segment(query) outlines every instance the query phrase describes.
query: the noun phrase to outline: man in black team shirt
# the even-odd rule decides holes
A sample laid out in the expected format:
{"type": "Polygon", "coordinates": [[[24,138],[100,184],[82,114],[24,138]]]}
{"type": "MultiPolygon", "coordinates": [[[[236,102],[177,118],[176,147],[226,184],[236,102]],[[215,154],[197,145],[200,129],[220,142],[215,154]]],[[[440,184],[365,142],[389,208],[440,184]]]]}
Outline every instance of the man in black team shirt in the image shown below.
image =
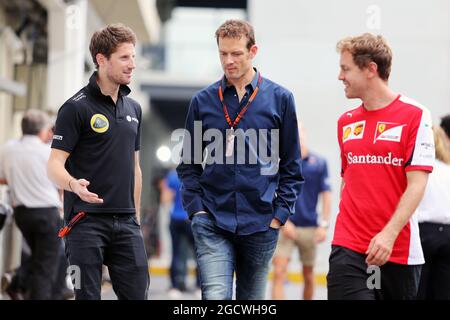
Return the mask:
{"type": "Polygon", "coordinates": [[[66,226],[76,220],[71,229],[65,231],[66,249],[70,265],[79,271],[80,286],[75,288],[76,299],[101,299],[102,264],[108,267],[114,291],[119,299],[146,299],[149,282],[148,263],[139,222],[139,213],[142,178],[139,162],[141,111],[139,104],[127,96],[131,91],[128,87],[135,64],[135,50],[136,36],[130,28],[120,24],[108,26],[92,35],[90,46],[90,51],[97,69],[91,77],[88,84],[62,105],[58,113],[50,158],[48,164],[48,176],[64,190],[64,209],[66,226]]]}

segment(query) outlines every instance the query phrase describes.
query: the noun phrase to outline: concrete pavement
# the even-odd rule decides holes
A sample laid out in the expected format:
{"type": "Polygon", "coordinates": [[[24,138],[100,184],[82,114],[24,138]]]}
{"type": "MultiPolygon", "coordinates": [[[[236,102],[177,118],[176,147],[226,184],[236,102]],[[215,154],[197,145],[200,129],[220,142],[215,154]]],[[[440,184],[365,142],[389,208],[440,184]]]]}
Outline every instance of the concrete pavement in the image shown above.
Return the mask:
{"type": "MultiPolygon", "coordinates": [[[[169,296],[168,290],[170,285],[168,276],[163,275],[157,275],[151,274],[149,292],[148,298],[152,300],[169,300],[174,299],[169,296]]],[[[286,281],[285,287],[287,300],[299,300],[303,289],[303,284],[299,282],[286,281]]],[[[102,299],[107,300],[113,300],[117,299],[110,284],[104,284],[102,291],[102,299]]],[[[326,300],[327,291],[325,286],[319,283],[315,288],[314,300],[326,300]]],[[[189,293],[185,293],[181,296],[176,298],[176,300],[200,300],[200,293],[194,291],[189,293]]],[[[267,286],[266,295],[266,300],[270,300],[271,282],[269,281],[267,286]]],[[[187,285],[192,288],[194,284],[194,277],[189,275],[187,285]]]]}

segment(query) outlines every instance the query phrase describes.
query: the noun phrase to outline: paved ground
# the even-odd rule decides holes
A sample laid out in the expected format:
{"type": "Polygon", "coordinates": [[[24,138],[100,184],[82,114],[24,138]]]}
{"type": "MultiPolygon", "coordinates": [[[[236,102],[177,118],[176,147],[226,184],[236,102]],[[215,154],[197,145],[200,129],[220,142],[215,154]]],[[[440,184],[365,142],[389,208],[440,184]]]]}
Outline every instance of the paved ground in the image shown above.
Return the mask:
{"type": "MultiPolygon", "coordinates": [[[[193,290],[188,293],[184,293],[180,296],[171,296],[169,293],[169,279],[167,275],[161,275],[161,271],[156,270],[157,274],[151,274],[149,293],[148,298],[151,300],[201,300],[201,294],[199,290],[193,290]]],[[[285,286],[285,294],[287,300],[299,300],[303,289],[303,284],[297,278],[299,277],[294,277],[295,281],[286,281],[285,286]]],[[[323,283],[321,276],[318,276],[317,280],[319,284],[316,285],[314,297],[315,300],[326,300],[326,288],[323,283]]],[[[102,300],[116,300],[117,298],[109,282],[105,282],[102,288],[102,300]]],[[[265,300],[270,300],[271,285],[271,281],[269,281],[267,287],[266,296],[265,300]]],[[[193,276],[189,276],[187,283],[188,287],[193,288],[195,281],[193,276]]],[[[0,300],[10,300],[9,295],[0,293],[0,300]]]]}
{"type": "MultiPolygon", "coordinates": [[[[171,299],[168,294],[169,284],[169,280],[166,276],[152,275],[149,291],[149,299],[154,300],[169,300],[171,299]]],[[[296,300],[300,299],[300,294],[303,287],[301,283],[286,282],[285,287],[287,300],[296,300]]],[[[102,292],[102,299],[109,300],[117,299],[110,285],[104,285],[102,292]]],[[[316,285],[314,300],[326,300],[326,288],[322,285],[316,285]]],[[[184,295],[176,299],[179,300],[200,300],[200,292],[193,292],[184,295]]],[[[266,299],[270,301],[271,282],[267,285],[266,299]]],[[[188,285],[192,285],[194,282],[194,277],[189,277],[188,285]]]]}

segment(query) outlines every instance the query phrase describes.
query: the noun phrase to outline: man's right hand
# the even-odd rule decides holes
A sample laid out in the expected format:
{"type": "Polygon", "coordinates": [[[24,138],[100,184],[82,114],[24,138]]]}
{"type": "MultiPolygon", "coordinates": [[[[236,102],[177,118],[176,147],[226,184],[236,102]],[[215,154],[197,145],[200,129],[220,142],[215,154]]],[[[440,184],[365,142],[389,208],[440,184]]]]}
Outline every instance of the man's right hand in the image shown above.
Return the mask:
{"type": "Polygon", "coordinates": [[[70,183],[70,186],[74,193],[78,195],[80,198],[82,200],[89,203],[103,203],[103,199],[99,198],[100,197],[96,194],[91,192],[86,188],[89,186],[90,182],[84,179],[80,179],[76,180],[72,180],[70,183]]]}

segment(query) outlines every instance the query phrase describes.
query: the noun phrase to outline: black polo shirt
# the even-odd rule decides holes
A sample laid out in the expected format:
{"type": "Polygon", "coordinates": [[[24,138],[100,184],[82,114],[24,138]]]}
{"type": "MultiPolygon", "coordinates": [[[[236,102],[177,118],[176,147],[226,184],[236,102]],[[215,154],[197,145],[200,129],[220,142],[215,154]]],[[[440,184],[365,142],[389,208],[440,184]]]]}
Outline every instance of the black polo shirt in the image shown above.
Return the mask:
{"type": "Polygon", "coordinates": [[[115,104],[111,97],[102,94],[96,80],[97,72],[93,73],[87,85],[62,105],[58,112],[53,140],[52,147],[71,153],[66,162],[66,168],[71,175],[78,179],[83,178],[91,182],[87,189],[96,194],[105,201],[101,204],[92,204],[84,202],[75,193],[64,191],[64,210],[66,220],[73,212],[130,213],[135,213],[134,196],[134,185],[135,151],[140,150],[140,129],[142,113],[140,105],[127,96],[131,90],[125,85],[120,86],[117,103],[115,104]]]}

